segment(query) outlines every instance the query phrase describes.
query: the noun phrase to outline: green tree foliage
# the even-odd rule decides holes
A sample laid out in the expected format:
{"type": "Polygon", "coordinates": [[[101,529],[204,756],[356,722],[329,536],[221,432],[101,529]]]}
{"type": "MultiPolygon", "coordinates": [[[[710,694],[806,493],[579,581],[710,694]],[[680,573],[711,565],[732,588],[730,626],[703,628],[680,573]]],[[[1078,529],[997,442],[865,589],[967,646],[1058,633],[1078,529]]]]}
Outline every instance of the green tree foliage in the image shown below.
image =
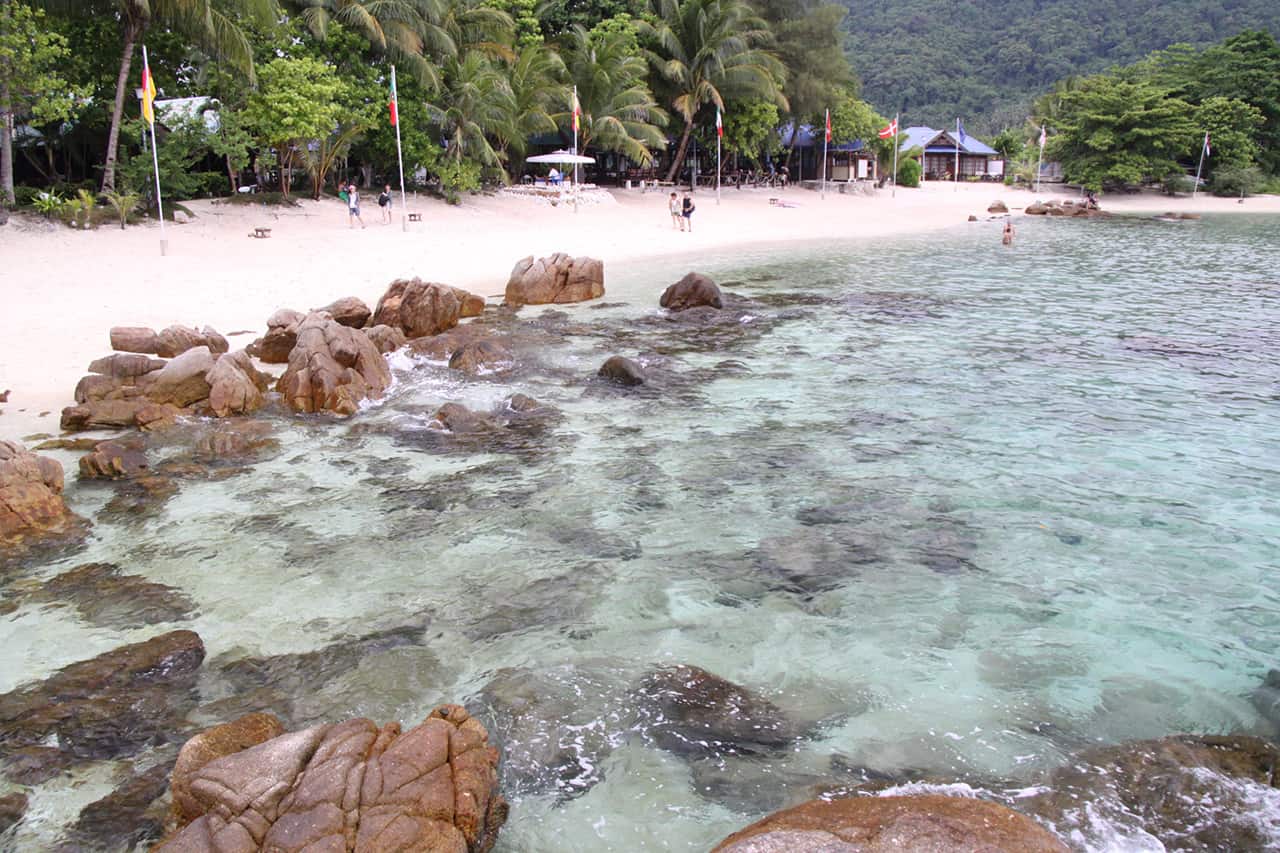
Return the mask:
{"type": "Polygon", "coordinates": [[[833,142],[844,143],[862,140],[866,149],[873,153],[881,161],[892,158],[894,143],[902,137],[881,140],[878,132],[889,124],[890,120],[879,114],[866,102],[856,97],[852,90],[838,93],[831,116],[833,142]]]}
{"type": "MultiPolygon", "coordinates": [[[[168,131],[160,133],[160,143],[156,149],[162,197],[166,200],[182,200],[200,197],[205,189],[204,178],[195,168],[210,152],[210,132],[203,118],[199,116],[186,116],[168,121],[168,131]]],[[[148,124],[140,119],[127,120],[121,134],[128,144],[125,156],[121,158],[118,171],[118,183],[124,192],[140,192],[145,194],[150,208],[155,209],[153,164],[151,153],[147,149],[151,142],[148,124]],[[137,152],[129,156],[129,150],[137,152]]]]}
{"type": "Polygon", "coordinates": [[[682,165],[698,112],[708,104],[723,108],[726,98],[764,97],[774,100],[785,108],[786,102],[782,92],[785,70],[776,57],[765,49],[774,39],[766,23],[742,0],[654,0],[652,20],[642,21],[639,26],[640,36],[654,44],[647,54],[655,70],[670,85],[672,110],[684,121],[681,137],[666,179],[671,182],[682,165]]]}
{"type": "Polygon", "coordinates": [[[850,58],[864,85],[863,95],[887,115],[902,108],[905,123],[947,127],[961,115],[970,131],[979,134],[1022,123],[1032,98],[1058,80],[1103,72],[1115,65],[1134,62],[1151,52],[1181,41],[1203,47],[1247,28],[1265,28],[1280,34],[1280,5],[1273,0],[974,0],[842,0],[852,12],[848,23],[850,58]]]}
{"type": "Polygon", "coordinates": [[[1196,147],[1197,134],[1191,105],[1145,83],[1133,83],[1105,76],[1084,79],[1077,89],[1064,96],[1056,121],[1056,133],[1048,142],[1044,156],[1061,162],[1065,179],[1099,191],[1105,186],[1138,184],[1147,180],[1159,180],[1183,170],[1177,159],[1196,147]]]}
{"type": "Polygon", "coordinates": [[[1023,133],[1012,128],[1006,128],[994,137],[990,144],[993,149],[997,151],[1006,162],[1014,161],[1022,157],[1028,145],[1023,133]]]}
{"type": "Polygon", "coordinates": [[[896,185],[905,187],[914,188],[919,187],[922,170],[920,162],[912,157],[900,159],[896,176],[896,185]]]}
{"type": "Polygon", "coordinates": [[[538,7],[536,0],[485,0],[487,5],[508,15],[513,20],[516,47],[521,49],[543,44],[544,40],[541,24],[537,13],[538,7]]]}
{"type": "Polygon", "coordinates": [[[785,80],[782,89],[788,108],[785,118],[791,119],[794,126],[807,123],[812,124],[851,90],[856,94],[855,78],[845,53],[845,37],[842,26],[847,14],[846,7],[813,0],[761,0],[756,5],[774,35],[773,51],[785,67],[785,80]]]}
{"type": "MultiPolygon", "coordinates": [[[[657,104],[645,80],[646,62],[636,51],[634,35],[610,27],[590,32],[575,24],[566,36],[562,50],[571,86],[576,85],[581,111],[579,148],[619,152],[637,163],[648,164],[654,159],[651,150],[662,146],[665,138],[656,123],[666,121],[666,114],[657,104]]],[[[564,110],[556,116],[567,133],[571,133],[571,105],[571,95],[563,102],[564,110]]]]}
{"type": "Polygon", "coordinates": [[[445,64],[445,82],[439,94],[428,107],[428,114],[446,141],[444,159],[460,169],[466,161],[481,167],[498,167],[502,164],[489,133],[511,119],[509,89],[502,74],[489,59],[477,51],[470,51],[460,58],[448,59],[445,64]]]}
{"type": "Polygon", "coordinates": [[[745,158],[760,166],[766,155],[773,154],[780,150],[781,145],[777,132],[780,116],[777,105],[772,101],[752,100],[738,103],[730,103],[728,111],[722,117],[724,128],[723,144],[726,150],[745,158]]]}
{"type": "Polygon", "coordinates": [[[13,169],[13,129],[17,120],[30,118],[38,123],[49,123],[69,118],[77,108],[80,93],[60,75],[58,69],[70,53],[65,36],[47,30],[42,11],[34,10],[22,3],[3,0],[0,4],[0,203],[11,206],[15,203],[13,169]]]}
{"type": "Polygon", "coordinates": [[[543,33],[550,40],[570,31],[575,25],[590,30],[605,20],[621,17],[638,18],[648,10],[645,0],[543,0],[538,4],[536,13],[541,23],[543,33]]]}
{"type": "Polygon", "coordinates": [[[565,100],[566,87],[560,82],[566,68],[558,53],[546,49],[540,44],[526,44],[508,68],[507,79],[509,102],[507,119],[501,124],[498,133],[504,152],[508,150],[517,162],[511,162],[512,168],[522,165],[528,139],[534,135],[554,132],[558,129],[553,114],[565,100]]]}
{"type": "Polygon", "coordinates": [[[285,197],[289,197],[292,170],[301,164],[307,143],[325,138],[334,133],[343,117],[342,97],[344,85],[330,66],[312,57],[274,59],[259,69],[259,88],[250,99],[245,110],[245,120],[263,142],[275,149],[281,173],[281,190],[285,197]]]}
{"type": "Polygon", "coordinates": [[[1210,175],[1219,168],[1242,168],[1252,166],[1262,151],[1257,140],[1258,133],[1265,123],[1264,117],[1258,108],[1242,101],[1215,96],[1207,99],[1197,106],[1194,112],[1194,123],[1197,130],[1208,133],[1211,141],[1211,152],[1206,161],[1205,175],[1210,175]]]}

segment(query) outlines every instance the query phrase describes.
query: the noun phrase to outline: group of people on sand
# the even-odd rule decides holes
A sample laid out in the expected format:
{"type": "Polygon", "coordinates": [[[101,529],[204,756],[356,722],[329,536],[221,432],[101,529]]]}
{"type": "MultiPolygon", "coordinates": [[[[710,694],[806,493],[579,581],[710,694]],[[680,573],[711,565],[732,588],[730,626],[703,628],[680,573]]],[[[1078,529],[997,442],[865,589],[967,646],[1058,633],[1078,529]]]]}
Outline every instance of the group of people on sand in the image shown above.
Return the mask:
{"type": "Polygon", "coordinates": [[[692,232],[692,216],[696,208],[689,192],[684,193],[683,199],[679,199],[676,192],[672,192],[669,197],[669,211],[671,216],[673,228],[677,228],[681,231],[692,232]]]}
{"type": "MultiPolygon", "coordinates": [[[[357,187],[354,183],[350,183],[340,190],[339,197],[346,202],[349,216],[350,228],[355,229],[357,221],[362,229],[366,227],[360,212],[360,195],[357,187]]],[[[377,196],[377,201],[382,213],[381,224],[391,224],[392,218],[393,195],[390,184],[385,184],[383,191],[377,196]]]]}

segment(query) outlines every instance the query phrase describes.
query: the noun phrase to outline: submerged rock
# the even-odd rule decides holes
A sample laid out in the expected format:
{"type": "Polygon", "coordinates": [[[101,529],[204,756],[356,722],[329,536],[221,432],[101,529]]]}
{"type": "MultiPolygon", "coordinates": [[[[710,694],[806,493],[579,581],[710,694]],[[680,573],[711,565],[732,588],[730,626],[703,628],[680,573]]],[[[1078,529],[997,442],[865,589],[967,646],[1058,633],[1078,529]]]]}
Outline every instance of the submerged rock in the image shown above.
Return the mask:
{"type": "Polygon", "coordinates": [[[144,451],[139,442],[109,440],[98,443],[92,452],[80,458],[78,465],[81,479],[128,479],[147,475],[150,466],[144,451]]]}
{"type": "Polygon", "coordinates": [[[1170,849],[1253,851],[1274,850],[1276,825],[1256,819],[1264,795],[1280,802],[1280,747],[1256,737],[1176,735],[1156,740],[1137,741],[1088,750],[1075,755],[1068,765],[1051,772],[1044,794],[1026,801],[1027,808],[1062,830],[1086,830],[1096,820],[1153,836],[1170,849]]]}
{"type": "Polygon", "coordinates": [[[0,797],[0,835],[23,819],[28,806],[28,798],[25,793],[13,792],[0,797]]]}
{"type": "Polygon", "coordinates": [[[1275,727],[1280,730],[1280,670],[1272,669],[1267,674],[1262,685],[1254,690],[1251,697],[1252,703],[1259,713],[1275,727]]]}
{"type": "Polygon", "coordinates": [[[195,674],[204,658],[204,645],[194,631],[174,631],[64,667],[44,681],[27,685],[0,696],[0,744],[5,750],[43,744],[53,737],[60,748],[81,759],[104,759],[133,754],[145,745],[164,742],[180,727],[188,710],[193,707],[195,674]]]}
{"type": "Polygon", "coordinates": [[[1033,820],[996,803],[970,798],[925,795],[892,797],[860,797],[832,800],[817,800],[776,813],[726,838],[713,849],[714,853],[892,853],[1067,853],[1068,847],[1033,820]]]}
{"type": "Polygon", "coordinates": [[[157,802],[163,797],[168,786],[169,763],[161,763],[146,771],[133,775],[109,794],[83,808],[77,819],[65,832],[61,849],[66,851],[130,849],[156,841],[163,835],[165,811],[157,802]]]}
{"type": "Polygon", "coordinates": [[[717,309],[723,308],[723,299],[720,289],[712,279],[700,273],[690,272],[679,281],[669,286],[660,297],[660,307],[673,311],[681,311],[692,308],[706,306],[717,309]]]}
{"type": "Polygon", "coordinates": [[[481,339],[465,343],[452,354],[449,361],[450,368],[474,375],[498,373],[508,370],[513,366],[514,356],[506,347],[494,340],[481,339]]]}
{"type": "Polygon", "coordinates": [[[340,415],[353,415],[363,400],[379,398],[391,384],[390,370],[383,356],[363,332],[340,325],[325,313],[310,314],[299,326],[297,343],[289,357],[289,366],[276,385],[286,403],[293,411],[308,413],[325,411],[340,415]]]}
{"type": "Polygon", "coordinates": [[[646,376],[643,368],[633,360],[620,356],[611,356],[599,369],[596,375],[622,386],[632,387],[645,384],[646,376]]]}
{"type": "Polygon", "coordinates": [[[589,257],[573,258],[563,253],[556,253],[550,257],[535,259],[531,256],[522,259],[515,264],[506,287],[505,304],[515,307],[527,304],[573,303],[598,298],[605,293],[603,262],[589,257]]]}
{"type": "Polygon", "coordinates": [[[508,810],[497,790],[498,751],[488,744],[487,730],[460,706],[446,705],[435,709],[420,725],[403,733],[396,722],[379,728],[369,719],[356,719],[334,725],[323,725],[284,735],[208,762],[191,774],[182,814],[198,811],[199,815],[155,848],[160,853],[222,853],[231,851],[408,850],[485,853],[492,848],[508,810]]]}
{"type": "Polygon", "coordinates": [[[95,625],[127,629],[165,622],[175,622],[190,618],[196,611],[196,604],[179,589],[151,581],[141,576],[122,573],[118,566],[107,563],[88,563],[56,576],[43,584],[28,600],[40,603],[66,603],[74,605],[83,619],[95,625]]]}
{"type": "Polygon", "coordinates": [[[783,749],[805,734],[778,706],[746,689],[698,667],[679,665],[657,669],[647,676],[636,691],[636,700],[646,733],[660,747],[669,751],[696,756],[750,754],[783,749]]]}

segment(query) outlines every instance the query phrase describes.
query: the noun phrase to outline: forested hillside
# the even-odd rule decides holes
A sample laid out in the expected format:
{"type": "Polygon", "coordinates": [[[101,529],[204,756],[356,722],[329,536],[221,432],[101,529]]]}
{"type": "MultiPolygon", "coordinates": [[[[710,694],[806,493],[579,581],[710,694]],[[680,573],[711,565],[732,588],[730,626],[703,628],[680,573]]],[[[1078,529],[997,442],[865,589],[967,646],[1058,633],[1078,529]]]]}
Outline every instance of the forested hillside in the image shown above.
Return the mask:
{"type": "Polygon", "coordinates": [[[1273,0],[944,0],[842,0],[849,6],[850,60],[863,82],[863,96],[883,113],[891,115],[901,107],[904,124],[950,125],[959,115],[973,132],[989,132],[1023,122],[1031,100],[1061,78],[1105,70],[1113,65],[1132,62],[1151,52],[1182,41],[1203,47],[1247,28],[1263,28],[1280,35],[1280,2],[1273,0]]]}

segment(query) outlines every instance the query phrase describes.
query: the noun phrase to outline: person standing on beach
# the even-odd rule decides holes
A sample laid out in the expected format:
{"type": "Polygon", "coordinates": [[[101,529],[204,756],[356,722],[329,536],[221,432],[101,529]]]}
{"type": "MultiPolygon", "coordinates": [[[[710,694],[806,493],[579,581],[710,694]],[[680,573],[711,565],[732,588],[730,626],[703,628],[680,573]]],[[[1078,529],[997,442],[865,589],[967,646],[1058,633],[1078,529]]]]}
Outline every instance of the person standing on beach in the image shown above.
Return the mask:
{"type": "Polygon", "coordinates": [[[681,212],[686,227],[681,229],[692,232],[692,216],[696,208],[690,194],[686,192],[683,198],[681,212]]]}
{"type": "Polygon", "coordinates": [[[682,231],[684,230],[684,222],[680,202],[676,192],[671,192],[669,199],[669,210],[672,221],[673,229],[677,228],[682,231]]]}
{"type": "Polygon", "coordinates": [[[1011,220],[1006,220],[1003,231],[1002,240],[1002,244],[1006,246],[1012,246],[1015,234],[1015,230],[1011,220]]]}
{"type": "Polygon", "coordinates": [[[349,216],[350,227],[354,229],[356,221],[359,221],[361,227],[363,230],[366,226],[360,214],[359,203],[359,194],[355,184],[351,183],[347,188],[347,201],[349,216]]]}
{"type": "Polygon", "coordinates": [[[382,213],[382,220],[384,224],[390,224],[392,221],[392,202],[393,198],[390,184],[386,184],[383,191],[379,195],[377,201],[382,213]]]}

